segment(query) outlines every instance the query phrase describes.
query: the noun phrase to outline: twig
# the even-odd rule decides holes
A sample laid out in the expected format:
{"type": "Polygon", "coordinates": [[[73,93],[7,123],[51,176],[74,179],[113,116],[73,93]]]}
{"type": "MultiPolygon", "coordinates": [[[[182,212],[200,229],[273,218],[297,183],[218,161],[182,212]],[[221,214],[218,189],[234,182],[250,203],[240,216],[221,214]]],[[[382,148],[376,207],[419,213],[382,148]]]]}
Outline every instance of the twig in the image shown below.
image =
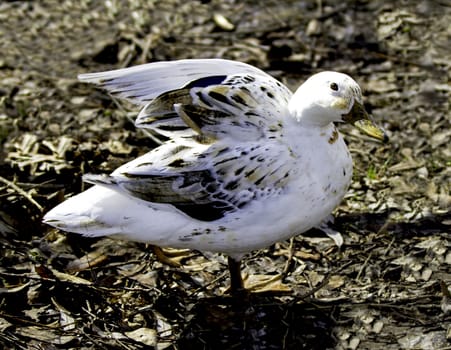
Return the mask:
{"type": "Polygon", "coordinates": [[[293,249],[294,242],[294,238],[293,236],[290,240],[289,249],[288,247],[289,252],[288,257],[283,270],[282,273],[282,278],[286,277],[287,274],[293,259],[294,254],[293,249]]]}
{"type": "Polygon", "coordinates": [[[0,312],[0,316],[8,321],[8,320],[15,321],[17,326],[17,324],[34,326],[37,327],[41,327],[45,329],[60,330],[61,328],[60,326],[56,326],[51,324],[50,325],[41,323],[42,322],[36,322],[32,320],[29,320],[25,318],[18,316],[10,314],[5,313],[1,311],[0,312]]]}
{"type": "Polygon", "coordinates": [[[331,276],[336,274],[340,272],[352,264],[352,261],[349,261],[338,268],[328,273],[322,281],[315,287],[314,287],[309,291],[299,296],[295,296],[295,300],[292,302],[296,302],[300,300],[303,300],[313,295],[318,291],[328,284],[331,276]]]}
{"type": "Polygon", "coordinates": [[[361,267],[355,279],[357,281],[359,281],[360,277],[363,272],[363,271],[366,267],[369,261],[372,256],[372,253],[370,253],[366,259],[364,263],[361,267]]]}
{"type": "Polygon", "coordinates": [[[30,202],[38,208],[40,212],[43,212],[43,207],[37,202],[25,191],[19,187],[14,183],[13,182],[6,179],[1,176],[0,177],[0,181],[24,197],[30,202]]]}
{"type": "Polygon", "coordinates": [[[315,287],[314,287],[309,291],[299,296],[296,296],[294,302],[296,302],[300,300],[303,300],[313,295],[318,291],[328,284],[331,276],[330,272],[329,274],[326,275],[322,282],[321,282],[315,287]]]}

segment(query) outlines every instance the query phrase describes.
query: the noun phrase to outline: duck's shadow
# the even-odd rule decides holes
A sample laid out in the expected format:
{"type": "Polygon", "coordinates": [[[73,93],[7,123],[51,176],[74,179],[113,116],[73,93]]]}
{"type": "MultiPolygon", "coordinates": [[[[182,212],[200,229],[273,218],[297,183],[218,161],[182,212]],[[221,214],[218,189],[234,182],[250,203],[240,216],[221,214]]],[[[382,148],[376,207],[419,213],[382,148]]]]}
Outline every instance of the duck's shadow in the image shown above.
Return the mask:
{"type": "Polygon", "coordinates": [[[415,236],[419,237],[426,236],[439,232],[445,232],[450,228],[448,223],[451,218],[451,212],[446,212],[442,214],[430,214],[419,219],[408,222],[398,220],[394,221],[390,219],[391,215],[397,212],[395,210],[378,213],[369,213],[365,212],[361,213],[342,215],[335,218],[334,225],[336,229],[341,230],[348,226],[352,226],[352,230],[358,232],[380,232],[384,231],[393,236],[400,238],[409,238],[415,236]]]}
{"type": "MultiPolygon", "coordinates": [[[[180,349],[213,349],[217,348],[238,349],[334,349],[340,343],[335,334],[336,320],[340,320],[340,302],[321,303],[321,301],[287,298],[271,295],[252,294],[245,298],[220,297],[208,298],[196,300],[193,307],[190,311],[191,318],[182,326],[183,330],[177,343],[180,349]]],[[[379,214],[364,213],[339,217],[335,222],[337,229],[344,228],[348,225],[352,225],[353,229],[362,232],[383,232],[400,240],[416,236],[426,236],[446,229],[445,220],[449,219],[449,213],[444,215],[433,215],[411,223],[401,222],[394,223],[389,220],[389,212],[379,214]]]]}
{"type": "Polygon", "coordinates": [[[320,349],[334,349],[336,342],[333,330],[335,323],[334,318],[335,308],[331,306],[321,307],[308,303],[283,302],[273,297],[267,297],[254,294],[247,298],[219,297],[199,300],[191,311],[192,317],[183,327],[183,331],[177,343],[179,349],[320,349]]]}

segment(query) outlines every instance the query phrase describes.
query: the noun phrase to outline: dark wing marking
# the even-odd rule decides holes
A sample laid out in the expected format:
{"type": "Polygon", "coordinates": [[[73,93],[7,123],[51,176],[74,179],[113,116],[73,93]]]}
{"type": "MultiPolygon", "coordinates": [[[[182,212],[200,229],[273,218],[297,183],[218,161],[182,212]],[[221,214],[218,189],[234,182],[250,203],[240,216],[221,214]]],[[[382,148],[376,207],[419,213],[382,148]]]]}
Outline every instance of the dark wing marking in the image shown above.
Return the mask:
{"type": "Polygon", "coordinates": [[[147,105],[140,113],[135,124],[139,127],[149,128],[168,137],[182,136],[187,137],[192,137],[197,134],[213,139],[221,138],[225,135],[240,139],[257,139],[281,127],[281,120],[287,113],[287,105],[292,94],[286,87],[276,80],[268,76],[253,76],[246,73],[225,77],[221,76],[206,77],[192,82],[183,88],[163,93],[147,105]],[[171,126],[177,126],[177,130],[171,135],[171,126]],[[220,82],[220,84],[208,85],[215,82],[220,82]]]}
{"type": "Polygon", "coordinates": [[[190,89],[194,87],[206,87],[208,86],[221,84],[227,77],[227,75],[210,75],[212,76],[207,76],[190,82],[183,88],[190,89]]]}
{"type": "Polygon", "coordinates": [[[125,173],[121,177],[104,175],[86,175],[83,179],[87,182],[112,188],[117,190],[120,189],[130,194],[134,197],[141,199],[148,202],[159,203],[166,203],[172,205],[189,216],[202,221],[213,221],[221,218],[228,212],[236,209],[232,203],[228,202],[225,194],[221,194],[218,190],[220,184],[217,180],[213,178],[211,172],[207,170],[202,170],[169,175],[157,174],[159,175],[143,175],[135,176],[125,173]]]}
{"type": "Polygon", "coordinates": [[[168,164],[160,164],[156,166],[147,160],[153,151],[146,155],[122,166],[109,176],[99,175],[85,175],[84,180],[91,183],[108,187],[119,192],[124,192],[128,195],[149,202],[170,204],[191,217],[204,221],[211,221],[219,219],[230,213],[243,208],[255,200],[261,199],[280,193],[284,188],[290,175],[291,163],[286,161],[289,152],[286,148],[278,146],[274,147],[255,144],[246,146],[208,148],[207,152],[202,154],[203,160],[207,159],[206,163],[199,162],[193,163],[174,154],[168,160],[168,164]],[[203,164],[203,168],[196,168],[199,164],[203,164]]]}

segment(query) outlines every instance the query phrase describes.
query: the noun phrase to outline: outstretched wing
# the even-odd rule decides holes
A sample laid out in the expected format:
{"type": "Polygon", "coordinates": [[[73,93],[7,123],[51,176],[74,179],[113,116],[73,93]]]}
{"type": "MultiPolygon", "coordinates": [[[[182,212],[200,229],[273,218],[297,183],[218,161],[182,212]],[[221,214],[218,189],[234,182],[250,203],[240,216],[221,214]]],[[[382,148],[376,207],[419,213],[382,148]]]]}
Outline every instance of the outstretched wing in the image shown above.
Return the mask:
{"type": "Polygon", "coordinates": [[[132,100],[140,104],[147,103],[138,116],[136,126],[150,129],[169,138],[190,137],[201,143],[209,143],[218,138],[231,137],[238,139],[257,139],[263,136],[274,137],[281,127],[281,118],[287,114],[287,105],[292,94],[283,84],[257,68],[240,62],[217,59],[200,59],[153,63],[114,71],[81,75],[80,80],[97,83],[111,92],[132,100]]]}
{"type": "Polygon", "coordinates": [[[127,68],[103,72],[80,74],[78,77],[80,81],[94,83],[104,88],[112,93],[128,99],[138,104],[144,105],[161,94],[168,91],[179,89],[194,81],[211,76],[223,76],[247,73],[254,75],[268,76],[265,72],[253,66],[240,62],[221,59],[184,59],[186,60],[165,61],[150,63],[127,68]]]}
{"type": "Polygon", "coordinates": [[[209,221],[220,219],[229,213],[242,209],[253,201],[280,194],[289,180],[291,166],[289,150],[276,141],[264,145],[260,144],[252,144],[238,145],[234,147],[216,146],[210,147],[199,155],[197,149],[166,144],[133,161],[126,164],[119,168],[110,175],[86,175],[83,180],[95,184],[105,186],[128,195],[148,202],[169,204],[195,219],[209,221]]]}

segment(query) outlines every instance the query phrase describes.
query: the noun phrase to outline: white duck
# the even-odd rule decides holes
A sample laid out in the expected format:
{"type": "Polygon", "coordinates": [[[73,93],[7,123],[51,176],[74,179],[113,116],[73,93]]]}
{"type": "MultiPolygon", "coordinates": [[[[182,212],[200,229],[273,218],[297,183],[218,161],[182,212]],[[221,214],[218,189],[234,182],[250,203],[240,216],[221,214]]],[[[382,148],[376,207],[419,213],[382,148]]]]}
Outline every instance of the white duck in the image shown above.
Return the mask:
{"type": "Polygon", "coordinates": [[[313,75],[292,94],[283,84],[257,68],[240,62],[218,59],[192,59],[148,64],[113,71],[79,75],[81,81],[96,83],[111,92],[143,106],[135,125],[167,137],[168,141],[144,155],[120,167],[110,175],[86,175],[83,180],[96,185],[64,202],[45,214],[44,222],[60,229],[93,237],[106,235],[163,246],[221,252],[228,255],[232,291],[243,290],[239,260],[249,251],[266,247],[276,242],[290,238],[320,224],[342,200],[350,184],[352,175],[352,160],[345,143],[333,123],[338,122],[352,123],[374,138],[386,141],[385,132],[371,121],[363,107],[361,91],[357,83],[347,75],[335,72],[323,72],[313,75]]]}

